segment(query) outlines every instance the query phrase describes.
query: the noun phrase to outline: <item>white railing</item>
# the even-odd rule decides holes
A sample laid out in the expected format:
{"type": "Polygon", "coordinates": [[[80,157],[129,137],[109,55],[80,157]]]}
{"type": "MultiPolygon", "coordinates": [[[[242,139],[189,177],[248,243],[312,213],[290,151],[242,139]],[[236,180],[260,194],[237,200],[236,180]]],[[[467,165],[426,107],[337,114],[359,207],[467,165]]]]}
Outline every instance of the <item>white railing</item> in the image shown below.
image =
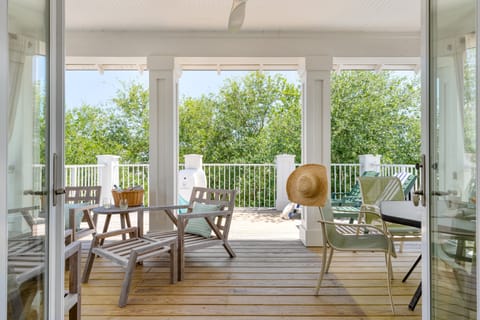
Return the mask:
{"type": "MultiPolygon", "coordinates": [[[[214,188],[226,188],[238,190],[237,207],[254,208],[274,208],[276,197],[276,177],[277,173],[275,164],[203,164],[203,169],[206,174],[208,186],[214,188]]],[[[349,191],[356,182],[356,178],[360,175],[360,164],[331,164],[331,193],[344,193],[349,191]]],[[[119,184],[123,187],[139,185],[145,189],[145,203],[148,203],[148,184],[149,164],[119,164],[118,169],[119,184]]],[[[98,185],[100,172],[104,169],[102,165],[65,165],[66,186],[98,185]]],[[[407,172],[415,175],[415,166],[399,164],[380,164],[380,175],[394,175],[399,172],[407,172]]],[[[37,165],[34,170],[39,173],[44,169],[37,165]]],[[[179,164],[179,171],[184,168],[184,164],[179,164]]]]}
{"type": "Polygon", "coordinates": [[[99,172],[103,166],[101,165],[96,164],[92,165],[65,165],[65,176],[66,186],[94,186],[100,184],[99,179],[99,172]]]}
{"type": "MultiPolygon", "coordinates": [[[[345,193],[351,190],[360,174],[360,164],[331,164],[331,191],[333,194],[340,195],[345,193]]],[[[395,164],[380,164],[379,172],[381,176],[392,176],[398,173],[403,172],[407,172],[410,174],[416,174],[415,165],[395,164]]],[[[419,179],[417,179],[415,183],[414,190],[418,187],[419,179]]]]}
{"type": "Polygon", "coordinates": [[[276,168],[275,164],[204,164],[203,166],[207,179],[207,185],[212,188],[229,189],[233,189],[238,190],[236,207],[261,208],[271,208],[275,207],[276,195],[276,168]]]}

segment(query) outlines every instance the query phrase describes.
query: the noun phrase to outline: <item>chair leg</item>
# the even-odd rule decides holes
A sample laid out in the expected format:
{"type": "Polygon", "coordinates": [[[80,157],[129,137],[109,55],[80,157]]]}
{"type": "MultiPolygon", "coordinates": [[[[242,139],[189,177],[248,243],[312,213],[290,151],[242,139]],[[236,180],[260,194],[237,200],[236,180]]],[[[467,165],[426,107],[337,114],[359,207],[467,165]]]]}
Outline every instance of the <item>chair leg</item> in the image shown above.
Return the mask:
{"type": "Polygon", "coordinates": [[[225,249],[230,256],[232,258],[236,257],[236,255],[230,245],[227,241],[224,241],[223,245],[225,249]]]}
{"type": "Polygon", "coordinates": [[[171,277],[170,282],[173,284],[177,283],[179,276],[177,273],[178,272],[178,268],[177,264],[178,260],[177,253],[177,247],[176,242],[173,242],[170,246],[170,275],[171,277]]]}
{"type": "Polygon", "coordinates": [[[315,291],[315,294],[317,297],[321,286],[322,281],[327,268],[328,263],[327,259],[328,259],[327,255],[328,249],[328,247],[325,243],[324,245],[323,256],[322,260],[322,264],[321,271],[318,281],[315,291]]]}
{"type": "Polygon", "coordinates": [[[332,248],[334,247],[330,247],[330,251],[327,264],[325,272],[328,273],[329,271],[329,267],[330,267],[333,254],[334,249],[332,248]]]}
{"type": "Polygon", "coordinates": [[[125,271],[124,279],[122,285],[121,292],[118,305],[120,306],[118,307],[125,307],[127,303],[129,291],[130,289],[132,277],[134,271],[137,263],[137,253],[134,249],[130,254],[129,260],[125,271]]]}
{"type": "Polygon", "coordinates": [[[385,255],[386,262],[387,276],[387,287],[391,305],[392,313],[395,314],[395,310],[392,295],[391,286],[392,272],[391,259],[391,255],[387,252],[385,255]]]}
{"type": "Polygon", "coordinates": [[[89,279],[89,278],[93,265],[96,256],[97,255],[93,253],[93,249],[96,245],[97,241],[96,243],[95,235],[94,238],[92,241],[87,258],[84,269],[81,282],[83,283],[87,283],[89,279]]]}

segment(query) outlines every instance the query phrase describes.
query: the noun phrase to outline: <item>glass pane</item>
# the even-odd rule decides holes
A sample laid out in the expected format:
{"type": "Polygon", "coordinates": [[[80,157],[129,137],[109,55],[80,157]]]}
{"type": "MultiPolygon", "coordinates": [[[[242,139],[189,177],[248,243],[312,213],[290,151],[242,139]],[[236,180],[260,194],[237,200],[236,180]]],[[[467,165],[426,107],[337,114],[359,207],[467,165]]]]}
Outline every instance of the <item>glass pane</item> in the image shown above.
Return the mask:
{"type": "Polygon", "coordinates": [[[476,97],[476,15],[476,0],[436,0],[431,2],[430,48],[431,52],[430,61],[430,112],[431,116],[430,123],[430,167],[431,245],[431,319],[476,319],[476,258],[475,254],[476,216],[476,146],[476,97]]]}
{"type": "Polygon", "coordinates": [[[7,192],[8,222],[8,319],[42,319],[46,318],[46,264],[46,228],[48,216],[47,195],[46,148],[48,139],[47,128],[48,81],[47,77],[48,59],[48,1],[9,0],[8,4],[9,66],[8,143],[8,187],[7,192]]]}

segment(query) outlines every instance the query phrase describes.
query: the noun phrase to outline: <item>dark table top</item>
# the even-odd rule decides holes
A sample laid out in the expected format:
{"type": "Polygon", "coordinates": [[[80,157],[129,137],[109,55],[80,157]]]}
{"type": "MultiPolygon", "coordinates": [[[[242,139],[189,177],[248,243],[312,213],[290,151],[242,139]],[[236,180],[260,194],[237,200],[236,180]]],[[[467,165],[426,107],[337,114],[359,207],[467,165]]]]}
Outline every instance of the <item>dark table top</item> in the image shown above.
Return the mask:
{"type": "Polygon", "coordinates": [[[385,221],[404,225],[419,228],[421,228],[422,220],[425,215],[426,217],[426,208],[421,206],[415,207],[411,201],[383,201],[380,205],[380,210],[382,218],[385,221]]]}

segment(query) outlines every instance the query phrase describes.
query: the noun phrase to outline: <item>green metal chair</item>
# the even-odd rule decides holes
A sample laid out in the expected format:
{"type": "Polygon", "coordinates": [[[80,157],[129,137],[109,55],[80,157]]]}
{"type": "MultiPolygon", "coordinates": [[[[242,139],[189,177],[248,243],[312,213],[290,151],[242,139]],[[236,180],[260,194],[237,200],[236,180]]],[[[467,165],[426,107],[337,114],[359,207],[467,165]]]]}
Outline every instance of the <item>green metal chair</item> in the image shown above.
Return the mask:
{"type": "MultiPolygon", "coordinates": [[[[360,188],[358,181],[356,181],[352,188],[347,192],[332,192],[331,197],[331,203],[332,207],[344,207],[342,206],[351,207],[360,207],[362,202],[360,188]]],[[[368,176],[373,177],[379,175],[379,172],[373,171],[364,171],[361,176],[368,176]]]]}
{"type": "Polygon", "coordinates": [[[328,184],[327,179],[326,170],[323,165],[313,164],[308,164],[299,167],[291,174],[287,181],[287,193],[290,201],[306,206],[318,206],[320,213],[320,221],[323,233],[323,252],[322,265],[319,277],[315,291],[315,295],[318,295],[324,276],[329,270],[334,250],[345,251],[383,252],[385,256],[387,275],[387,287],[393,314],[394,312],[394,307],[391,290],[392,269],[391,258],[396,256],[392,240],[384,230],[375,226],[364,224],[354,225],[362,230],[362,233],[357,233],[347,230],[352,230],[352,225],[344,223],[335,222],[332,211],[323,209],[327,201],[327,188],[328,184]]]}
{"type": "Polygon", "coordinates": [[[403,252],[403,241],[419,241],[421,238],[421,234],[418,228],[384,222],[381,218],[380,208],[379,206],[382,201],[405,201],[405,193],[401,182],[399,178],[395,176],[388,176],[386,177],[360,177],[359,181],[362,197],[362,205],[359,214],[358,221],[370,224],[379,222],[383,228],[385,232],[387,232],[392,236],[394,241],[400,241],[400,252],[403,252]]]}
{"type": "Polygon", "coordinates": [[[318,221],[321,223],[323,232],[323,250],[322,267],[316,288],[315,295],[318,295],[325,273],[328,273],[334,250],[343,251],[384,252],[387,272],[387,287],[391,305],[392,312],[395,312],[394,307],[391,290],[391,281],[393,277],[392,268],[391,257],[396,257],[396,255],[392,239],[385,231],[378,227],[367,224],[358,224],[354,225],[362,232],[354,233],[345,233],[341,232],[349,229],[343,226],[351,227],[351,224],[334,222],[332,212],[319,207],[321,219],[318,221]]]}

